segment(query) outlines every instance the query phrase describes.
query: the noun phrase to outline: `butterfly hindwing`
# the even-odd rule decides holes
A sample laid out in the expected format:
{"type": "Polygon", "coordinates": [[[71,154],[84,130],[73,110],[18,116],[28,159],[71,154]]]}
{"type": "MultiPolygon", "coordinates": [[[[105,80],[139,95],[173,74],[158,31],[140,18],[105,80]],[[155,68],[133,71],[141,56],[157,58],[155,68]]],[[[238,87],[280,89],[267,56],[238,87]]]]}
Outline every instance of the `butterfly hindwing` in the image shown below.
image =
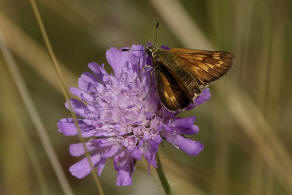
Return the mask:
{"type": "Polygon", "coordinates": [[[180,86],[175,79],[163,65],[160,65],[155,67],[154,72],[155,72],[156,84],[160,98],[164,106],[170,110],[178,110],[186,107],[191,101],[184,92],[184,91],[180,86]]]}

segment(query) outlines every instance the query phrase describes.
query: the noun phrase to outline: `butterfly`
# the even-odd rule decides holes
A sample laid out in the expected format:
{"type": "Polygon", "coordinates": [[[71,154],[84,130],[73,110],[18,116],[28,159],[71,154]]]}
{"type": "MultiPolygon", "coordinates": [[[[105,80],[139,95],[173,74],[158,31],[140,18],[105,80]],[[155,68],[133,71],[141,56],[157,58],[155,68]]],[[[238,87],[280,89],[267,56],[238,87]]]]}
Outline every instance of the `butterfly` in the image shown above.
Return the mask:
{"type": "Polygon", "coordinates": [[[192,103],[201,92],[203,88],[207,87],[209,83],[223,76],[230,68],[232,64],[233,55],[231,53],[222,51],[211,51],[180,48],[174,48],[169,50],[156,47],[157,46],[147,46],[145,50],[148,55],[152,58],[156,85],[162,103],[169,111],[177,111],[185,109],[188,105],[192,103]]]}

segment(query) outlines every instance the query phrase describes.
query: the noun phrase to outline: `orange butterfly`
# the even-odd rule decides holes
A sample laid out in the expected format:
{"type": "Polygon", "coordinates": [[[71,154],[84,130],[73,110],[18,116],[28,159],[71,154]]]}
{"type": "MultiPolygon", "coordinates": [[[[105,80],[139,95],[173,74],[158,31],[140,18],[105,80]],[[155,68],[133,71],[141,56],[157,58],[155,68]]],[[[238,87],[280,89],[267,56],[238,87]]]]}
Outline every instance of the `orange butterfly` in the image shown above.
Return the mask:
{"type": "Polygon", "coordinates": [[[154,71],[156,80],[156,84],[161,101],[166,108],[172,111],[182,110],[192,103],[198,94],[200,94],[201,90],[211,82],[219,78],[227,72],[231,66],[233,56],[231,53],[222,51],[210,51],[190,49],[180,48],[176,48],[168,50],[151,46],[146,47],[146,52],[151,56],[154,66],[154,71]]]}

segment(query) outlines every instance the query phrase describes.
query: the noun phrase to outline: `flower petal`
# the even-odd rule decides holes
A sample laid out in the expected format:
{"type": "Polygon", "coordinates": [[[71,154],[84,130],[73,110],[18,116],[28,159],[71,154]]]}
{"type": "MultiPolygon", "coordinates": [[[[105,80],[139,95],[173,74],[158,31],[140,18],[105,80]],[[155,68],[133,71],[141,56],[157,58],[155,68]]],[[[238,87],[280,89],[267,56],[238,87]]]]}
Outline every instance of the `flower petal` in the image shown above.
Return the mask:
{"type": "Polygon", "coordinates": [[[100,147],[102,148],[107,147],[111,147],[112,145],[116,145],[117,143],[117,142],[116,138],[112,137],[107,137],[109,138],[98,139],[92,140],[92,144],[96,146],[96,147],[100,147]]]}
{"type": "Polygon", "coordinates": [[[129,170],[125,170],[121,169],[118,172],[118,173],[116,181],[116,185],[119,186],[130,186],[132,184],[132,180],[130,171],[129,170]]]}
{"type": "Polygon", "coordinates": [[[160,144],[163,140],[159,134],[153,138],[153,140],[156,144],[160,144]]]}
{"type": "Polygon", "coordinates": [[[119,77],[122,72],[122,68],[127,64],[129,63],[129,51],[122,51],[116,48],[112,47],[110,49],[106,51],[106,57],[108,62],[114,70],[115,76],[119,77]]]}
{"type": "Polygon", "coordinates": [[[143,64],[144,66],[145,62],[145,53],[144,46],[142,45],[133,45],[130,50],[130,62],[132,65],[132,69],[137,73],[139,73],[139,70],[141,70],[143,64]]]}
{"type": "Polygon", "coordinates": [[[191,117],[183,118],[177,118],[173,123],[175,127],[180,128],[188,128],[192,127],[196,118],[194,117],[196,116],[189,116],[191,117]]]}
{"type": "Polygon", "coordinates": [[[150,145],[147,151],[146,149],[144,152],[144,156],[148,163],[155,167],[156,169],[158,166],[156,160],[156,154],[158,150],[158,144],[157,144],[153,142],[150,143],[151,147],[150,145]]]}
{"type": "Polygon", "coordinates": [[[211,96],[211,94],[209,88],[205,88],[201,93],[200,96],[199,96],[195,99],[194,103],[189,105],[186,109],[186,110],[190,110],[203,103],[209,100],[211,96]]]}
{"type": "Polygon", "coordinates": [[[175,135],[177,136],[167,136],[166,139],[176,147],[177,147],[183,151],[190,155],[196,155],[201,152],[204,146],[202,143],[189,139],[185,138],[184,137],[180,135],[175,135]]]}
{"type": "Polygon", "coordinates": [[[105,72],[104,70],[104,66],[103,64],[101,68],[96,62],[90,62],[88,65],[88,66],[92,72],[96,75],[99,81],[102,81],[103,80],[104,72],[105,72]]]}
{"type": "MultiPolygon", "coordinates": [[[[91,167],[90,166],[87,158],[83,158],[82,160],[76,163],[69,168],[70,173],[79,179],[83,178],[88,175],[91,171],[91,167]]],[[[93,166],[97,166],[96,165],[100,160],[100,154],[96,154],[92,156],[91,155],[91,159],[93,166]]]]}
{"type": "Polygon", "coordinates": [[[118,153],[121,148],[121,146],[119,145],[114,145],[112,146],[108,149],[107,149],[104,151],[102,156],[105,158],[109,158],[113,156],[117,153],[118,153]]]}
{"type": "MultiPolygon", "coordinates": [[[[70,100],[71,104],[73,110],[78,116],[85,117],[87,116],[88,110],[86,105],[80,101],[75,99],[72,99],[70,100]]],[[[66,101],[65,106],[68,110],[70,110],[69,105],[68,101],[67,103],[66,101]]]]}
{"type": "Polygon", "coordinates": [[[105,166],[106,160],[105,158],[102,158],[98,164],[98,175],[100,176],[105,166]]]}
{"type": "Polygon", "coordinates": [[[94,101],[94,97],[83,91],[78,88],[72,87],[70,87],[70,90],[71,94],[72,94],[78,97],[82,100],[88,102],[92,102],[94,101]]]}
{"type": "MultiPolygon", "coordinates": [[[[76,156],[77,157],[82,155],[85,154],[85,151],[82,143],[77,143],[75,144],[71,144],[69,147],[70,154],[73,156],[76,156]]],[[[88,152],[90,152],[96,149],[97,148],[93,146],[88,142],[87,141],[86,146],[88,150],[88,152]]]]}
{"type": "Polygon", "coordinates": [[[126,160],[127,161],[123,162],[123,165],[121,166],[119,166],[118,173],[116,181],[116,185],[119,186],[128,186],[132,184],[132,179],[131,164],[129,160],[126,160]]]}
{"type": "Polygon", "coordinates": [[[194,126],[195,116],[190,116],[192,117],[183,118],[179,118],[177,119],[173,122],[175,129],[176,130],[180,132],[180,134],[186,134],[191,135],[189,134],[194,134],[198,133],[199,129],[195,124],[194,126]]]}
{"type": "Polygon", "coordinates": [[[132,157],[138,160],[141,160],[142,159],[142,155],[143,155],[140,149],[139,148],[135,148],[133,152],[131,154],[132,157]]]}
{"type": "Polygon", "coordinates": [[[78,87],[84,91],[88,92],[92,92],[93,90],[93,85],[97,82],[98,82],[97,78],[95,76],[88,72],[86,72],[81,75],[81,76],[78,80],[78,87]]]}
{"type": "Polygon", "coordinates": [[[179,129],[181,133],[181,134],[190,135],[195,134],[199,132],[199,127],[197,125],[193,125],[193,126],[187,129],[182,128],[180,129],[179,129]]]}
{"type": "MultiPolygon", "coordinates": [[[[72,118],[65,118],[60,120],[59,120],[57,124],[58,126],[59,132],[60,132],[67,136],[73,136],[78,135],[78,131],[77,131],[76,127],[72,118]]],[[[81,119],[77,119],[77,121],[81,131],[82,131],[82,136],[84,137],[88,137],[93,136],[95,132],[95,128],[91,126],[86,125],[81,119]]]]}

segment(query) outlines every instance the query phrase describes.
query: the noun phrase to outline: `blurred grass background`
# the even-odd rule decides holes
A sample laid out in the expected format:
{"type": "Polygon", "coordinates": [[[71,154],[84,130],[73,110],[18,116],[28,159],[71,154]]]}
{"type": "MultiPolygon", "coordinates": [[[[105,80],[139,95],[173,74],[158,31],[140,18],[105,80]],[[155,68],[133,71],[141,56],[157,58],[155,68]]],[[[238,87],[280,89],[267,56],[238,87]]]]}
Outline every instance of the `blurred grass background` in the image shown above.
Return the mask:
{"type": "MultiPolygon", "coordinates": [[[[194,138],[204,143],[205,148],[197,157],[191,157],[167,144],[160,148],[162,164],[175,194],[212,194],[216,195],[235,194],[270,195],[277,194],[292,194],[292,163],[291,159],[292,145],[292,93],[291,82],[292,62],[290,58],[292,50],[292,2],[288,0],[248,0],[244,1],[220,0],[151,0],[147,1],[121,0],[87,0],[83,1],[77,0],[37,0],[37,4],[52,45],[66,79],[70,85],[76,86],[78,76],[84,71],[88,71],[87,64],[91,61],[106,63],[105,52],[110,46],[121,47],[153,41],[155,21],[160,21],[158,43],[174,47],[225,50],[234,53],[235,57],[234,65],[228,74],[211,86],[212,97],[210,101],[182,115],[194,114],[197,119],[196,123],[200,128],[200,132],[194,138]]],[[[35,104],[38,117],[40,117],[74,194],[98,194],[92,176],[79,180],[70,175],[67,168],[78,159],[69,155],[68,148],[69,143],[78,142],[77,138],[66,137],[58,133],[56,124],[59,119],[69,116],[69,112],[64,108],[64,101],[57,78],[29,1],[0,0],[0,27],[2,43],[10,50],[30,95],[29,99],[35,104]]],[[[10,69],[11,63],[1,51],[0,58],[0,189],[0,195],[65,194],[51,164],[17,86],[10,69]]],[[[154,168],[148,176],[145,162],[138,162],[132,187],[115,187],[115,173],[112,163],[108,163],[100,179],[105,194],[164,194],[154,168]]]]}

